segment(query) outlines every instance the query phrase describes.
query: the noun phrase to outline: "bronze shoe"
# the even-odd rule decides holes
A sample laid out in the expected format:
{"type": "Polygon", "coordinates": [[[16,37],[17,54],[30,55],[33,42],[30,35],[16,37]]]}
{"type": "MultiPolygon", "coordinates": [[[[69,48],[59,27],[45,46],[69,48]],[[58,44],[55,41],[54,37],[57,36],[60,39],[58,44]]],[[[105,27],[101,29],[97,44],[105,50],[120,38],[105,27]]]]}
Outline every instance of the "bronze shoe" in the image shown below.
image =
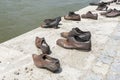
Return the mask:
{"type": "Polygon", "coordinates": [[[52,22],[56,20],[54,19],[45,19],[44,22],[47,26],[48,25],[52,22]]]}
{"type": "Polygon", "coordinates": [[[82,41],[88,41],[91,37],[91,33],[88,31],[83,31],[76,27],[77,28],[71,28],[73,29],[69,32],[62,32],[61,35],[62,37],[66,38],[74,36],[76,36],[80,37],[82,41]]]}
{"type": "Polygon", "coordinates": [[[120,4],[120,0],[116,0],[116,4],[120,4]]]}
{"type": "Polygon", "coordinates": [[[118,0],[113,0],[113,2],[116,2],[120,0],[118,0]]]}
{"type": "Polygon", "coordinates": [[[39,55],[33,54],[32,56],[34,63],[36,67],[46,69],[52,71],[50,72],[55,72],[59,71],[60,67],[60,64],[58,59],[54,58],[51,57],[46,55],[47,54],[43,54],[39,55]]]}
{"type": "Polygon", "coordinates": [[[61,22],[61,17],[58,17],[54,19],[45,19],[43,24],[40,26],[43,28],[55,28],[56,29],[60,27],[58,27],[60,20],[61,22]]]}
{"type": "Polygon", "coordinates": [[[94,14],[90,11],[89,11],[85,14],[81,15],[82,18],[87,18],[97,20],[98,18],[98,14],[94,14]]]}
{"type": "Polygon", "coordinates": [[[87,41],[81,41],[81,39],[77,36],[72,36],[74,37],[70,37],[66,39],[58,39],[57,41],[57,45],[58,45],[64,48],[69,49],[75,49],[79,50],[90,51],[91,49],[91,40],[87,41]]]}
{"type": "Polygon", "coordinates": [[[49,25],[50,24],[57,19],[59,21],[61,21],[61,17],[60,16],[53,19],[45,19],[44,22],[49,25]]]}
{"type": "Polygon", "coordinates": [[[109,13],[104,16],[108,17],[115,17],[120,16],[120,11],[115,9],[113,10],[109,13]]]}
{"type": "Polygon", "coordinates": [[[50,54],[51,52],[49,45],[47,44],[44,38],[42,38],[36,37],[35,42],[36,47],[40,49],[41,49],[42,53],[45,54],[50,54]]]}
{"type": "Polygon", "coordinates": [[[64,17],[65,20],[71,20],[76,21],[80,21],[81,19],[79,14],[75,14],[74,12],[69,12],[69,14],[65,16],[64,17]]]}
{"type": "Polygon", "coordinates": [[[106,12],[102,12],[99,14],[104,15],[105,15],[111,12],[113,10],[111,9],[107,10],[106,12]]]}
{"type": "Polygon", "coordinates": [[[99,4],[99,3],[92,2],[88,4],[91,5],[95,6],[99,4]]]}
{"type": "Polygon", "coordinates": [[[102,11],[106,10],[105,11],[109,8],[107,6],[104,2],[100,2],[102,3],[98,4],[98,6],[96,10],[102,11]]]}

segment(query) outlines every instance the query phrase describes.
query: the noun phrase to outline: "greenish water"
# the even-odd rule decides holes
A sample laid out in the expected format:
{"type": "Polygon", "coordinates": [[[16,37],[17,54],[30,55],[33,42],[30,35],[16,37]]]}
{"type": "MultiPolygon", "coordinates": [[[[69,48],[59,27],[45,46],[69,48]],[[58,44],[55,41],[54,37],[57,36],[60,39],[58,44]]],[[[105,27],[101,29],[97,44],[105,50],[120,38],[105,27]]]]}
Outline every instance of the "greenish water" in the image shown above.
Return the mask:
{"type": "Polygon", "coordinates": [[[88,2],[99,1],[97,0],[0,0],[0,43],[17,36],[31,30],[36,28],[40,26],[40,24],[44,19],[49,18],[53,18],[58,16],[62,16],[68,13],[68,11],[75,11],[80,9],[88,5],[90,3],[88,2]]]}

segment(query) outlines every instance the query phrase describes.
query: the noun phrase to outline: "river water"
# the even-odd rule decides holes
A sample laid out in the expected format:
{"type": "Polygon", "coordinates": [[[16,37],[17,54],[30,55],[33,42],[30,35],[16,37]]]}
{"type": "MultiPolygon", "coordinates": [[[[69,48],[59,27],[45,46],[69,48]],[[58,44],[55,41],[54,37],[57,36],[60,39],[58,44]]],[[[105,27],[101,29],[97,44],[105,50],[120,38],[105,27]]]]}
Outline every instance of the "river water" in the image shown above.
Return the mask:
{"type": "Polygon", "coordinates": [[[17,36],[31,30],[36,28],[40,26],[40,24],[44,19],[49,18],[53,18],[59,16],[63,16],[69,12],[70,11],[75,11],[80,9],[88,5],[89,3],[94,1],[96,2],[99,0],[0,0],[0,43],[17,36]]]}

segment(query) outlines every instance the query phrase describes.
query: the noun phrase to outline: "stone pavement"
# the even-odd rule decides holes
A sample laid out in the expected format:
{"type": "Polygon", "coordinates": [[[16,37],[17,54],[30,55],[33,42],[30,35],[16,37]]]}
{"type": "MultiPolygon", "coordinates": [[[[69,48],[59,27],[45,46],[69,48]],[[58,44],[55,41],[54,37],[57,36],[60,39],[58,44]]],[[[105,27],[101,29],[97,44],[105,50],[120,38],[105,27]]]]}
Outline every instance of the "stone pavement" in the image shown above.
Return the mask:
{"type": "MultiPolygon", "coordinates": [[[[0,80],[120,80],[120,48],[119,50],[120,42],[120,17],[112,18],[107,18],[99,15],[99,19],[97,20],[83,19],[80,21],[69,21],[62,19],[61,24],[63,25],[59,25],[60,29],[46,29],[40,28],[40,27],[36,29],[19,36],[13,39],[12,39],[0,44],[0,80]],[[92,51],[88,52],[85,52],[76,50],[72,50],[64,49],[56,45],[56,40],[63,37],[60,37],[60,33],[62,32],[71,30],[74,27],[78,27],[82,30],[87,31],[87,30],[91,31],[92,37],[92,51]],[[37,36],[41,37],[45,37],[45,38],[47,42],[50,46],[52,53],[50,56],[54,57],[59,59],[61,64],[61,70],[60,72],[55,74],[48,71],[44,69],[36,68],[33,63],[31,54],[41,54],[41,51],[36,48],[35,45],[35,37],[37,36]]],[[[101,11],[96,11],[96,6],[89,6],[87,7],[76,12],[76,13],[81,14],[85,13],[90,10],[94,13],[98,13],[101,11]]],[[[120,10],[120,5],[111,4],[108,8],[116,8],[120,10]]]]}

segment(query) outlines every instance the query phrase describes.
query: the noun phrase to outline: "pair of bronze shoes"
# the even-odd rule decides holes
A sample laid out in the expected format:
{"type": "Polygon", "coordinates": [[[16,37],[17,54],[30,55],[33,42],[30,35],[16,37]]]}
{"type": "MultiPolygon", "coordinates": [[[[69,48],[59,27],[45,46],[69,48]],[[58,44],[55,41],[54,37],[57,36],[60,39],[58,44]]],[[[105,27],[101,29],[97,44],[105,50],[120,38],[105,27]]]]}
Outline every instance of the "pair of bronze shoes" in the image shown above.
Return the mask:
{"type": "Polygon", "coordinates": [[[64,19],[67,20],[80,21],[81,20],[80,15],[75,13],[71,11],[67,14],[69,15],[64,16],[64,19]]]}
{"type": "Polygon", "coordinates": [[[98,19],[98,14],[94,14],[90,11],[89,10],[86,14],[82,14],[81,17],[84,18],[96,20],[98,19]]]}
{"type": "Polygon", "coordinates": [[[80,30],[80,29],[76,27],[77,28],[71,28],[73,29],[69,32],[65,32],[61,33],[62,38],[63,37],[67,39],[58,39],[57,41],[57,45],[58,45],[64,48],[69,49],[75,49],[79,50],[90,51],[91,49],[91,38],[90,40],[91,36],[91,33],[89,31],[85,31],[85,32],[80,30]]]}
{"type": "Polygon", "coordinates": [[[43,54],[38,55],[34,54],[32,56],[35,66],[39,68],[43,68],[51,71],[52,72],[56,73],[57,72],[60,70],[60,63],[58,59],[50,57],[50,56],[47,55],[51,53],[51,51],[49,45],[47,44],[44,38],[42,38],[36,37],[35,44],[37,48],[41,49],[41,50],[43,54]]]}
{"type": "Polygon", "coordinates": [[[101,15],[103,15],[107,17],[115,17],[120,16],[120,10],[114,9],[110,9],[105,12],[102,12],[101,15]]]}
{"type": "Polygon", "coordinates": [[[69,20],[80,21],[82,16],[82,18],[87,18],[97,20],[98,19],[98,15],[96,14],[94,14],[90,11],[89,11],[85,14],[81,15],[81,18],[80,15],[73,12],[69,12],[69,14],[65,16],[64,15],[64,19],[69,20]]]}
{"type": "Polygon", "coordinates": [[[40,26],[43,28],[55,28],[56,29],[60,27],[58,27],[60,20],[61,22],[61,17],[57,17],[53,19],[45,19],[42,25],[40,26]]]}
{"type": "Polygon", "coordinates": [[[95,4],[95,6],[103,4],[107,5],[111,5],[109,4],[116,2],[118,0],[113,0],[105,2],[101,2],[95,3],[96,2],[89,3],[89,4],[94,6],[95,4]]]}

